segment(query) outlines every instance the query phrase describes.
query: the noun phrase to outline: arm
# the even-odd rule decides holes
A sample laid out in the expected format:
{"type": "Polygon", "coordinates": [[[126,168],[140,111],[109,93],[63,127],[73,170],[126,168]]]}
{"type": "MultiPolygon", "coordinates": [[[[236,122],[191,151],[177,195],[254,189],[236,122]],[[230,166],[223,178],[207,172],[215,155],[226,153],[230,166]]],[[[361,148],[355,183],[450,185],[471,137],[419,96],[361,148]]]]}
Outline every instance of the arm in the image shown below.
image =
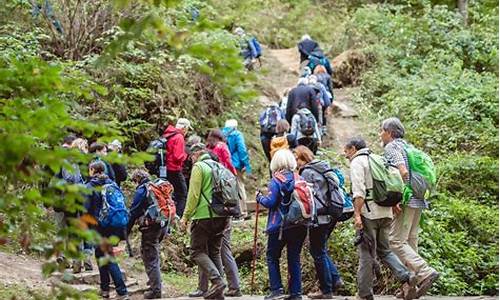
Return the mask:
{"type": "Polygon", "coordinates": [[[409,172],[406,166],[406,162],[402,153],[403,150],[401,150],[394,146],[394,144],[389,144],[391,145],[386,146],[384,150],[384,157],[391,163],[397,167],[403,180],[407,183],[409,182],[409,172]]]}
{"type": "Polygon", "coordinates": [[[172,146],[170,150],[172,151],[171,155],[172,155],[174,161],[181,164],[183,163],[187,156],[185,152],[185,144],[184,139],[181,134],[177,134],[173,139],[172,137],[172,146]]]}
{"type": "Polygon", "coordinates": [[[250,51],[252,59],[253,58],[257,57],[257,51],[253,43],[252,39],[253,38],[249,39],[248,44],[250,51]]]}
{"type": "MultiPolygon", "coordinates": [[[[202,181],[202,170],[200,164],[195,164],[193,167],[190,180],[186,206],[183,214],[182,219],[186,220],[190,220],[196,209],[199,203],[201,197],[202,181]]],[[[205,199],[201,200],[205,202],[205,199]]]]}
{"type": "Polygon", "coordinates": [[[265,196],[261,194],[258,195],[256,201],[268,209],[273,208],[279,203],[280,192],[280,188],[278,183],[273,179],[271,179],[271,181],[269,185],[269,190],[268,195],[265,196]]]}
{"type": "Polygon", "coordinates": [[[355,228],[359,230],[363,228],[361,216],[362,208],[365,203],[366,191],[366,187],[364,169],[363,165],[361,163],[360,158],[359,158],[352,161],[350,170],[351,172],[351,180],[354,203],[355,228]]]}
{"type": "Polygon", "coordinates": [[[73,184],[81,183],[84,181],[83,180],[80,173],[79,166],[76,164],[69,164],[71,165],[71,169],[70,171],[63,167],[62,167],[61,171],[61,175],[62,179],[68,183],[73,184]]]}
{"type": "Polygon", "coordinates": [[[293,112],[293,91],[290,91],[288,97],[286,109],[286,120],[290,123],[292,122],[293,112]]]}
{"type": "Polygon", "coordinates": [[[295,140],[297,139],[299,127],[299,119],[300,117],[296,115],[292,118],[291,127],[291,134],[293,134],[295,138],[295,140]]]}
{"type": "Polygon", "coordinates": [[[251,168],[249,160],[248,151],[247,151],[243,135],[240,133],[237,138],[237,152],[238,150],[239,157],[245,166],[246,172],[248,174],[252,173],[251,172],[251,168]]]}
{"type": "Polygon", "coordinates": [[[130,216],[128,226],[128,232],[130,232],[136,221],[140,216],[144,214],[144,210],[143,203],[144,205],[144,200],[146,200],[147,194],[147,190],[144,184],[136,190],[133,200],[133,201],[130,207],[130,216]]]}
{"type": "Polygon", "coordinates": [[[315,138],[320,142],[322,141],[321,136],[321,132],[318,125],[318,122],[315,123],[315,127],[314,138],[315,138]]]}
{"type": "Polygon", "coordinates": [[[315,92],[311,87],[309,94],[309,104],[311,112],[318,121],[319,119],[319,113],[318,106],[316,102],[316,97],[315,92]]]}
{"type": "Polygon", "coordinates": [[[220,149],[219,154],[221,158],[221,160],[227,169],[228,169],[235,175],[237,174],[236,170],[232,163],[231,156],[231,155],[226,145],[220,147],[220,149]]]}

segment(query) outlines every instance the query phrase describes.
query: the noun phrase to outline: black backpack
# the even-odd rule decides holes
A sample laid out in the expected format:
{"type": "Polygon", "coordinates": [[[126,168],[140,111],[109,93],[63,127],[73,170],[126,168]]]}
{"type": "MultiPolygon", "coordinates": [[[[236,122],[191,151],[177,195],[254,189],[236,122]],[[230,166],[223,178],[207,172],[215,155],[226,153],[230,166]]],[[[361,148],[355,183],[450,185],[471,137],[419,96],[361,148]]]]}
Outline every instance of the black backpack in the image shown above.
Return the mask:
{"type": "Polygon", "coordinates": [[[298,113],[300,118],[299,124],[300,126],[300,131],[303,135],[308,136],[310,136],[314,135],[316,126],[316,120],[313,114],[311,113],[305,113],[301,112],[303,113],[298,113]]]}
{"type": "Polygon", "coordinates": [[[343,209],[344,205],[344,200],[343,191],[335,179],[336,175],[337,177],[335,170],[331,168],[324,170],[319,170],[314,164],[310,164],[303,169],[310,169],[322,176],[326,181],[328,185],[328,188],[326,196],[326,203],[321,199],[315,195],[315,199],[324,207],[319,209],[318,210],[318,215],[330,215],[334,214],[343,209]]]}
{"type": "Polygon", "coordinates": [[[160,178],[167,178],[166,157],[167,153],[166,148],[168,140],[172,137],[179,133],[175,132],[165,137],[161,137],[157,139],[150,142],[147,152],[156,156],[154,161],[145,162],[145,166],[151,175],[155,175],[160,178]]]}

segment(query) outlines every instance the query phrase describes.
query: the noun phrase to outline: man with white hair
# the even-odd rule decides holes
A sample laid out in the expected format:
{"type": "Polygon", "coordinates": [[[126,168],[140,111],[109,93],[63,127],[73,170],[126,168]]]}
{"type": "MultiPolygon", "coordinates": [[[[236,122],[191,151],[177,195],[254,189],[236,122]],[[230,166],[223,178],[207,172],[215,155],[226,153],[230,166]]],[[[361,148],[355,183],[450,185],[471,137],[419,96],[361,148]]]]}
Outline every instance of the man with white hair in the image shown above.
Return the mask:
{"type": "Polygon", "coordinates": [[[245,140],[243,134],[237,130],[238,122],[234,119],[230,119],[225,122],[225,126],[222,130],[227,142],[231,155],[231,160],[233,165],[237,171],[238,185],[240,197],[240,208],[241,214],[245,219],[247,216],[247,205],[246,203],[247,199],[245,187],[243,181],[245,173],[249,174],[251,173],[251,169],[248,152],[245,144],[245,140]]]}
{"type": "Polygon", "coordinates": [[[190,120],[183,118],[179,118],[175,126],[169,125],[163,133],[163,137],[167,140],[166,145],[166,156],[167,180],[174,186],[173,198],[176,204],[176,212],[178,216],[182,216],[185,206],[187,195],[187,185],[182,171],[184,162],[187,159],[187,155],[185,151],[185,136],[191,126],[190,120]]]}
{"type": "MultiPolygon", "coordinates": [[[[126,180],[128,176],[127,168],[124,164],[116,163],[111,163],[111,166],[114,172],[115,176],[115,181],[120,188],[122,182],[126,180]]],[[[109,143],[107,147],[111,152],[117,153],[120,157],[122,149],[122,145],[120,141],[116,139],[109,143]]]]}
{"type": "Polygon", "coordinates": [[[288,95],[288,99],[286,111],[286,119],[291,125],[293,116],[297,113],[299,109],[306,108],[312,113],[317,121],[319,120],[319,113],[318,104],[316,100],[316,92],[312,87],[308,85],[308,78],[299,78],[297,86],[290,91],[288,95]]]}
{"type": "Polygon", "coordinates": [[[311,38],[308,34],[304,34],[301,39],[299,43],[297,44],[298,50],[300,54],[300,63],[308,59],[309,55],[315,50],[320,49],[319,44],[311,38]]]}

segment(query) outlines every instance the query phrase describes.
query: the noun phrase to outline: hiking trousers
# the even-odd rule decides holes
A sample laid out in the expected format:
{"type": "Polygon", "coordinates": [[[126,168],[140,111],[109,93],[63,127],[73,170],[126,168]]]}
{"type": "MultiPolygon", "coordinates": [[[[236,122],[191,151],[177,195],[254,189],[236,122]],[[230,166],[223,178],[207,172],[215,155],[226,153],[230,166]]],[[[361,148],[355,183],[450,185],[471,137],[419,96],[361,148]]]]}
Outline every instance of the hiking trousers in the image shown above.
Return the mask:
{"type": "Polygon", "coordinates": [[[418,253],[418,236],[420,217],[421,219],[422,208],[418,208],[404,207],[403,212],[395,215],[392,221],[390,233],[390,247],[399,258],[409,269],[417,274],[417,282],[421,283],[424,279],[435,271],[418,253]]]}
{"type": "MultiPolygon", "coordinates": [[[[232,254],[231,245],[231,238],[232,224],[230,221],[227,228],[224,231],[222,240],[221,245],[221,258],[229,289],[234,290],[240,290],[240,282],[239,278],[238,267],[234,258],[232,254]]],[[[198,289],[205,292],[208,290],[208,286],[209,282],[208,276],[198,267],[199,276],[199,280],[198,289]]]]}
{"type": "Polygon", "coordinates": [[[149,290],[155,293],[161,293],[162,287],[161,282],[160,259],[160,244],[165,236],[166,232],[166,228],[161,228],[159,224],[155,224],[141,230],[141,255],[144,265],[148,280],[147,284],[149,288],[149,290]]]}
{"type": "Polygon", "coordinates": [[[180,217],[182,217],[185,208],[187,196],[187,187],[185,179],[182,171],[173,171],[167,170],[167,179],[172,185],[174,189],[173,194],[173,199],[175,203],[176,207],[176,214],[180,217]]]}
{"type": "Polygon", "coordinates": [[[269,163],[271,160],[271,154],[270,156],[271,148],[271,141],[274,135],[274,134],[261,133],[260,136],[260,140],[262,145],[263,151],[269,163]]]}
{"type": "Polygon", "coordinates": [[[389,243],[389,233],[391,226],[391,218],[373,219],[373,220],[362,217],[364,235],[372,239],[373,243],[372,249],[370,249],[364,241],[358,245],[359,265],[357,275],[358,293],[360,297],[365,298],[373,295],[373,286],[374,264],[377,256],[385,265],[389,267],[396,279],[402,283],[406,282],[410,279],[410,274],[408,270],[394,253],[390,250],[389,243]]]}
{"type": "Polygon", "coordinates": [[[217,217],[209,219],[194,220],[191,225],[191,240],[190,244],[191,258],[206,275],[210,281],[222,279],[223,270],[220,250],[224,232],[230,222],[230,218],[226,217],[217,217]]]}
{"type": "Polygon", "coordinates": [[[240,213],[243,217],[247,215],[247,206],[246,201],[247,203],[247,197],[244,182],[243,183],[244,175],[242,171],[237,170],[237,182],[240,198],[239,204],[240,208],[240,213]]]}

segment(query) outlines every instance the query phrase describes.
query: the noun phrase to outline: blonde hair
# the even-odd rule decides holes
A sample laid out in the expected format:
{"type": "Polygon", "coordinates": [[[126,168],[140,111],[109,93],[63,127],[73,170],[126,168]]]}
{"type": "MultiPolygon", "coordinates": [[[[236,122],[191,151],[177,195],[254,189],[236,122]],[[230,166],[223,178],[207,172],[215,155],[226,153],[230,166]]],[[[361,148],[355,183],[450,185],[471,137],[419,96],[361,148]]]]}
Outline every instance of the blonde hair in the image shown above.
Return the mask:
{"type": "Polygon", "coordinates": [[[278,134],[287,133],[290,129],[290,125],[286,119],[281,119],[277,122],[276,127],[276,133],[278,134]]]}
{"type": "Polygon", "coordinates": [[[282,171],[286,170],[293,171],[297,168],[297,163],[294,154],[288,149],[279,149],[274,155],[271,161],[270,166],[272,173],[274,173],[278,171],[282,171]]]}
{"type": "Polygon", "coordinates": [[[80,150],[80,151],[84,153],[88,153],[88,143],[86,139],[80,138],[78,138],[74,140],[71,145],[72,148],[76,148],[80,150]]]}
{"type": "Polygon", "coordinates": [[[327,72],[326,68],[322,65],[317,65],[314,69],[313,74],[318,74],[327,73],[327,72]]]}

